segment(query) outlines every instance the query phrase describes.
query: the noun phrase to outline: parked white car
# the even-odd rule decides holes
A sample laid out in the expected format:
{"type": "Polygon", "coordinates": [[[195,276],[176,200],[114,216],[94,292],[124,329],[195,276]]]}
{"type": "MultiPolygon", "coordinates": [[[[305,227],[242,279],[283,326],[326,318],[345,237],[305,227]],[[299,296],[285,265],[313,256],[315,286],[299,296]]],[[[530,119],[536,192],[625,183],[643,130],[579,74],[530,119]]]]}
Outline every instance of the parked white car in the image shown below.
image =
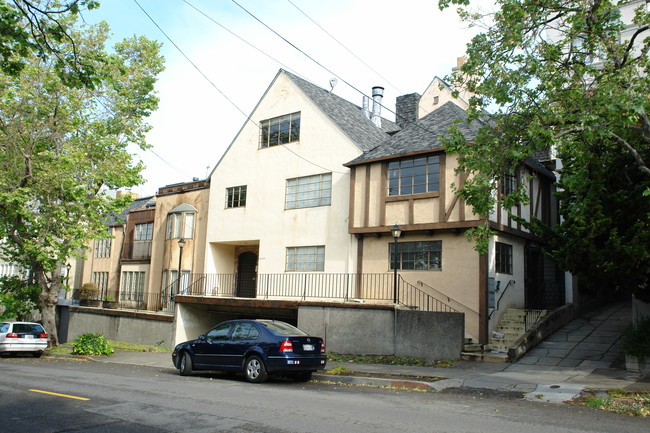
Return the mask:
{"type": "Polygon", "coordinates": [[[7,322],[0,322],[0,355],[15,353],[31,353],[34,358],[39,358],[48,345],[48,336],[41,324],[32,322],[16,322],[11,321],[7,322]]]}

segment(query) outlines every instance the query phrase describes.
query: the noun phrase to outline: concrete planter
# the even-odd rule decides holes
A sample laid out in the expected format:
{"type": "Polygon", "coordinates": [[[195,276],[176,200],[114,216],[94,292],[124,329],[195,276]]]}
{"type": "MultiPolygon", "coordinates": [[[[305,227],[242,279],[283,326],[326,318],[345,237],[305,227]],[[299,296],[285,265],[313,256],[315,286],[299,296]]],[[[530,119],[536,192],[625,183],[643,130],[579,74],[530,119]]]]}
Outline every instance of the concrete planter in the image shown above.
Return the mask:
{"type": "Polygon", "coordinates": [[[648,359],[639,360],[638,356],[630,355],[626,355],[625,358],[626,363],[625,363],[627,371],[644,375],[650,374],[650,363],[648,359]]]}
{"type": "Polygon", "coordinates": [[[117,309],[119,305],[120,304],[116,301],[108,301],[104,300],[102,306],[106,309],[117,309]]]}

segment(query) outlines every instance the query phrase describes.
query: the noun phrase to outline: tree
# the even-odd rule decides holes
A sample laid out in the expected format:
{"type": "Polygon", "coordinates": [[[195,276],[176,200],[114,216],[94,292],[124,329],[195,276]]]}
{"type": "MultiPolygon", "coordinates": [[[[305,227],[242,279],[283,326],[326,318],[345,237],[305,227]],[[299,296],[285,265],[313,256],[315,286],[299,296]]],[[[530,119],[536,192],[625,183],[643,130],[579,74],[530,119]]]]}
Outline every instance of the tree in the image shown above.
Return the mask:
{"type": "MultiPolygon", "coordinates": [[[[80,256],[88,240],[104,238],[108,235],[102,218],[124,208],[127,198],[111,199],[106,190],[132,186],[141,182],[141,162],[134,160],[127,148],[132,144],[146,149],[145,134],[150,128],[144,121],[157,106],[158,100],[153,90],[156,78],[163,68],[163,61],[159,53],[159,44],[142,37],[134,37],[117,44],[110,54],[105,48],[108,32],[107,23],[88,28],[65,22],[66,27],[79,52],[87,59],[94,59],[92,66],[97,72],[97,80],[92,88],[69,86],[58,72],[55,58],[32,55],[19,75],[0,73],[0,237],[8,239],[0,247],[6,257],[28,269],[41,289],[39,300],[44,325],[54,347],[58,344],[54,314],[62,282],[62,267],[70,257],[80,256]]],[[[71,40],[63,39],[60,50],[65,50],[71,40]]]]}
{"type": "Polygon", "coordinates": [[[496,13],[481,14],[468,10],[469,0],[440,0],[440,9],[459,4],[461,16],[473,25],[482,25],[484,30],[468,44],[468,60],[451,81],[475,94],[470,101],[472,117],[482,115],[489,110],[491,123],[469,144],[456,131],[449,141],[449,151],[461,154],[461,168],[472,176],[458,191],[487,222],[471,233],[480,251],[485,251],[492,232],[487,217],[498,202],[506,209],[513,209],[527,200],[523,178],[517,192],[504,198],[495,193],[502,175],[515,170],[527,158],[542,150],[555,152],[558,160],[560,223],[551,229],[534,220],[528,227],[547,241],[547,253],[565,269],[580,277],[581,281],[595,290],[630,289],[647,296],[650,271],[650,123],[647,115],[650,108],[649,50],[650,46],[650,12],[645,1],[573,0],[496,0],[496,13]],[[633,17],[628,28],[623,21],[621,10],[633,17]]]}
{"type": "Polygon", "coordinates": [[[42,289],[34,283],[16,276],[8,277],[4,276],[0,278],[0,316],[0,320],[15,319],[21,321],[27,321],[32,312],[38,308],[40,290],[42,289]]]}
{"type": "Polygon", "coordinates": [[[99,7],[99,2],[92,0],[52,1],[48,0],[14,0],[10,2],[0,0],[0,70],[7,74],[18,75],[23,69],[31,56],[55,59],[54,68],[61,79],[71,86],[94,86],[97,77],[94,63],[79,51],[74,40],[69,33],[69,17],[75,18],[82,8],[90,10],[99,7]]]}

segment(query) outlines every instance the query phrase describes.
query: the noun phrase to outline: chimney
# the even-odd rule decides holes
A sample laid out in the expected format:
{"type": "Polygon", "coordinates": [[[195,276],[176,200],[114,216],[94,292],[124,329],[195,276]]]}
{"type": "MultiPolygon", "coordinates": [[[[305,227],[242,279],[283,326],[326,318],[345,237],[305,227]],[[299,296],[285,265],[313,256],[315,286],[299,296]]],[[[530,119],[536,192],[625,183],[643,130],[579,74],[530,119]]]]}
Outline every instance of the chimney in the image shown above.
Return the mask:
{"type": "Polygon", "coordinates": [[[373,100],[372,113],[371,119],[377,127],[381,128],[381,116],[380,118],[381,110],[381,104],[383,96],[384,88],[379,86],[372,87],[372,96],[373,100]]]}
{"type": "Polygon", "coordinates": [[[460,72],[460,68],[467,62],[467,60],[465,56],[462,56],[457,58],[457,66],[451,69],[453,73],[460,72]]]}
{"type": "Polygon", "coordinates": [[[371,118],[369,108],[369,97],[368,97],[364,95],[363,98],[363,106],[362,111],[365,117],[369,119],[371,118]]]}
{"type": "Polygon", "coordinates": [[[402,129],[410,123],[415,123],[418,119],[419,104],[421,95],[416,93],[398,96],[396,100],[396,124],[402,129]]]}

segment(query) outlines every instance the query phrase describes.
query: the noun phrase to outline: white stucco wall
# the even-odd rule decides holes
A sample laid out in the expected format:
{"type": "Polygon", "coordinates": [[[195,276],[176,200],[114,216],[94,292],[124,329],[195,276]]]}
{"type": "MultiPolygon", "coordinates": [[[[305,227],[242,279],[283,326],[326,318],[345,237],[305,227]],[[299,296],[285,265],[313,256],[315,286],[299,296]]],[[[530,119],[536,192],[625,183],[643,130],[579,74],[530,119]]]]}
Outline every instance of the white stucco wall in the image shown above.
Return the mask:
{"type": "Polygon", "coordinates": [[[234,273],[234,246],[259,245],[258,273],[281,273],[285,271],[286,247],[325,245],[325,273],[351,272],[355,269],[356,241],[348,232],[350,170],[341,165],[361,154],[360,150],[318,109],[302,93],[284,74],[280,73],[256,108],[215,169],[211,177],[205,273],[234,273]],[[287,179],[325,173],[332,173],[331,205],[309,208],[285,210],[285,192],[287,179]],[[259,123],[264,120],[296,112],[301,112],[300,141],[261,149],[259,145],[259,123]],[[246,207],[225,209],[226,188],[247,185],[246,207]]]}

